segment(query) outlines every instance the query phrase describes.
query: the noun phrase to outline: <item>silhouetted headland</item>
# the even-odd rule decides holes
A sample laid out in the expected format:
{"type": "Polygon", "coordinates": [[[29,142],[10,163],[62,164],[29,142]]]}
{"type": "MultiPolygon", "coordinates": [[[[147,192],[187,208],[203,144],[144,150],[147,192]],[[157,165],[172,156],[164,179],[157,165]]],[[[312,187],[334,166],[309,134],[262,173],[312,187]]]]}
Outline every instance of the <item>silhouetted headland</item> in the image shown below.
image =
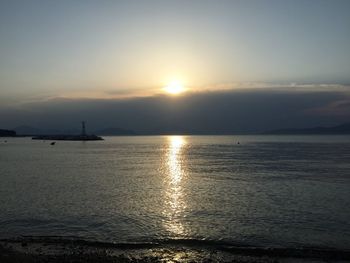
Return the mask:
{"type": "Polygon", "coordinates": [[[343,124],[331,127],[318,127],[299,129],[292,128],[288,129],[280,129],[268,131],[267,131],[262,134],[279,135],[296,135],[300,134],[301,135],[314,134],[325,135],[330,134],[328,135],[335,134],[350,134],[350,123],[347,123],[343,124]]]}
{"type": "Polygon", "coordinates": [[[12,130],[10,130],[0,129],[0,137],[16,137],[16,132],[12,130]]]}

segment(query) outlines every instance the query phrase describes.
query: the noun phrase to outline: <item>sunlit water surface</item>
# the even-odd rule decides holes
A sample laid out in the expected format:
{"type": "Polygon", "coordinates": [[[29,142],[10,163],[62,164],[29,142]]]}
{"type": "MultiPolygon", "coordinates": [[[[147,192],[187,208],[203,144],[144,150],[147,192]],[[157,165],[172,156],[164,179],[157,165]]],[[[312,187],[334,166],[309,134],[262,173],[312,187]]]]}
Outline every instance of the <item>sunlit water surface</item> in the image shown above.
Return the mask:
{"type": "Polygon", "coordinates": [[[50,146],[50,142],[34,141],[27,138],[0,140],[0,237],[15,237],[23,235],[67,236],[91,240],[118,242],[148,242],[172,239],[184,239],[222,241],[245,245],[294,247],[299,246],[313,246],[343,248],[350,248],[350,138],[341,136],[155,136],[141,137],[107,137],[101,142],[57,142],[55,146],[50,146]]]}

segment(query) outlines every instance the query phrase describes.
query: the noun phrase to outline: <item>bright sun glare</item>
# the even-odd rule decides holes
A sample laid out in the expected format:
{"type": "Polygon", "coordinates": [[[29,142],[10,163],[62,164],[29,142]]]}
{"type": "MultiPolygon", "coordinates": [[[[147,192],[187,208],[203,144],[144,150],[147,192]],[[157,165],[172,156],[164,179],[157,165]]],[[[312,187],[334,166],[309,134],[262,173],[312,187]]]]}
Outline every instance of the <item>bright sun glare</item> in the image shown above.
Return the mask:
{"type": "Polygon", "coordinates": [[[175,95],[179,94],[185,91],[185,89],[183,85],[183,84],[178,81],[173,81],[165,87],[164,88],[165,91],[170,94],[175,95]]]}

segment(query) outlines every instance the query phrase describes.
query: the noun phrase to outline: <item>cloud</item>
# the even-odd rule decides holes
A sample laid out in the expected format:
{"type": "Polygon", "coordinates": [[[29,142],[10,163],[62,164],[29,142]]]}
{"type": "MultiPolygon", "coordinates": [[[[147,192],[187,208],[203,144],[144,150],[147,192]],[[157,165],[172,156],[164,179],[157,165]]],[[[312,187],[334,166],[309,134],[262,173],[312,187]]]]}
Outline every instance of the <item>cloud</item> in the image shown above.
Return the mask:
{"type": "Polygon", "coordinates": [[[305,90],[261,89],[256,88],[247,90],[241,89],[224,91],[196,92],[177,97],[158,95],[150,97],[144,97],[117,99],[90,99],[56,98],[43,101],[24,104],[19,108],[4,108],[0,112],[0,118],[3,127],[11,128],[20,125],[29,125],[54,129],[71,129],[79,126],[80,120],[86,120],[90,130],[108,127],[119,127],[132,129],[138,132],[147,134],[170,133],[228,134],[237,133],[256,132],[273,129],[294,127],[298,128],[322,125],[334,125],[348,120],[350,96],[348,92],[341,89],[323,91],[305,90]]]}
{"type": "Polygon", "coordinates": [[[310,109],[308,112],[312,114],[320,115],[325,116],[332,116],[345,117],[350,118],[350,98],[346,98],[341,100],[333,101],[326,105],[321,107],[310,109]]]}
{"type": "MultiPolygon", "coordinates": [[[[96,87],[91,86],[79,88],[68,89],[46,92],[40,92],[28,94],[19,92],[15,95],[3,95],[0,99],[0,103],[3,105],[16,105],[25,104],[31,102],[51,100],[56,98],[75,99],[128,99],[157,96],[165,94],[163,87],[159,86],[145,87],[96,87]]],[[[339,92],[350,93],[350,85],[345,84],[309,83],[294,83],[258,82],[232,82],[228,83],[222,83],[203,86],[187,86],[187,94],[220,93],[235,92],[239,91],[248,92],[264,91],[271,92],[339,92]]]]}
{"type": "Polygon", "coordinates": [[[264,82],[232,82],[228,83],[222,83],[209,86],[200,87],[198,90],[215,91],[246,90],[261,90],[259,89],[267,90],[295,92],[333,92],[337,91],[342,92],[350,92],[350,85],[346,84],[326,83],[298,83],[292,82],[288,83],[264,82]]]}

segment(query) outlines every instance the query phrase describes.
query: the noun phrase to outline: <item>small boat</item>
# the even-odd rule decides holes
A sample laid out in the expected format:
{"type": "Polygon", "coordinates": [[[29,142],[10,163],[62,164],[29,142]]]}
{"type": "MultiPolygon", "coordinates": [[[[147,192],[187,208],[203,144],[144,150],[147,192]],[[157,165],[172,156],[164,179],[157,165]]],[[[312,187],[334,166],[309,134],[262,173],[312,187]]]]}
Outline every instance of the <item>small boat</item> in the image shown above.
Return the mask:
{"type": "Polygon", "coordinates": [[[56,142],[51,142],[50,145],[55,145],[56,142]]]}

